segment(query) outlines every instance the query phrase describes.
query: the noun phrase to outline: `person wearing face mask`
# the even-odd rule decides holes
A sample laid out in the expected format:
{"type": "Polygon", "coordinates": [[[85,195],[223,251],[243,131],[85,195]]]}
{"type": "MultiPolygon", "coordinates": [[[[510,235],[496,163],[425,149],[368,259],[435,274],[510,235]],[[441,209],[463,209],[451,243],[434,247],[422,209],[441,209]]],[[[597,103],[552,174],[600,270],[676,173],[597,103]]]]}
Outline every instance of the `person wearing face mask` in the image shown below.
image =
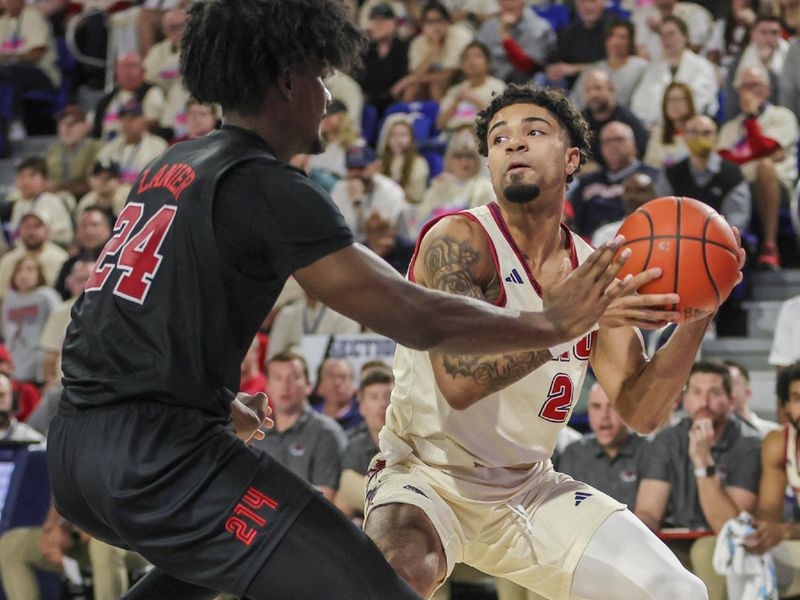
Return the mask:
{"type": "Polygon", "coordinates": [[[684,196],[697,199],[707,204],[722,214],[731,225],[744,229],[749,224],[752,211],[752,202],[750,189],[738,165],[722,158],[715,150],[717,135],[717,127],[712,119],[703,115],[696,115],[687,122],[685,133],[685,140],[689,150],[689,157],[662,169],[656,182],[656,195],[661,196],[684,196]]]}

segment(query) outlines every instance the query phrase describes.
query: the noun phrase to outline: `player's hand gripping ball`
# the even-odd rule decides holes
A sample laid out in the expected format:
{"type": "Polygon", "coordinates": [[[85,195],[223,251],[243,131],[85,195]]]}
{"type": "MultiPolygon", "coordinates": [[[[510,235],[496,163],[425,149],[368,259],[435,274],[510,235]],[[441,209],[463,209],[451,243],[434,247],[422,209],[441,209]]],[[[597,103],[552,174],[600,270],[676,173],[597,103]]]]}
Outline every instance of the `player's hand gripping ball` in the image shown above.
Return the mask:
{"type": "Polygon", "coordinates": [[[618,274],[619,279],[630,273],[635,275],[649,268],[660,267],[663,271],[661,277],[639,288],[641,294],[677,293],[680,297],[679,304],[665,308],[681,312],[680,321],[713,312],[726,300],[737,282],[739,271],[739,244],[731,227],[714,209],[695,199],[680,197],[662,197],[646,203],[626,218],[618,232],[626,238],[618,253],[629,247],[632,253],[618,274]]]}

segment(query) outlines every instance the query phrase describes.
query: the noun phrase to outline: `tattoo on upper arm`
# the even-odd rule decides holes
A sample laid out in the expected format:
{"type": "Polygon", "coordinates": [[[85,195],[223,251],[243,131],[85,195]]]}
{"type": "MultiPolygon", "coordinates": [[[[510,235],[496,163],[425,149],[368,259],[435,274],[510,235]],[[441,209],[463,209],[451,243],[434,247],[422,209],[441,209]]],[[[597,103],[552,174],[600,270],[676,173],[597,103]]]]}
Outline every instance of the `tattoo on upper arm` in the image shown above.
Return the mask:
{"type": "Polygon", "coordinates": [[[460,295],[481,299],[485,297],[479,285],[475,282],[471,271],[478,263],[480,256],[479,252],[472,247],[468,241],[458,241],[448,237],[440,237],[431,242],[425,252],[423,258],[429,284],[432,288],[460,295]]]}
{"type": "Polygon", "coordinates": [[[466,355],[439,355],[445,373],[455,380],[461,377],[469,379],[476,384],[487,388],[488,394],[498,391],[517,381],[551,360],[550,350],[545,349],[529,352],[517,352],[513,353],[478,356],[466,355]]]}

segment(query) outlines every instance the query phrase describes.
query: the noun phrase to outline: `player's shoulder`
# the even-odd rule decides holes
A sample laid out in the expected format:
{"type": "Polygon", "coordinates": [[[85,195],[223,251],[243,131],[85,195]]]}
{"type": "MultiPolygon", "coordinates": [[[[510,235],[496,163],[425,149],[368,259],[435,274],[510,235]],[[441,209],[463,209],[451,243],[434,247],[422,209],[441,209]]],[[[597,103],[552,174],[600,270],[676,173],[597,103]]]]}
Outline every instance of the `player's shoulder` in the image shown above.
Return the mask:
{"type": "Polygon", "coordinates": [[[469,243],[474,246],[482,246],[488,244],[488,240],[483,232],[482,226],[466,211],[446,215],[438,219],[435,223],[424,229],[421,235],[420,245],[430,244],[444,239],[464,243],[469,243]]]}
{"type": "Polygon", "coordinates": [[[787,433],[785,428],[781,427],[780,429],[776,429],[771,431],[764,437],[762,445],[763,449],[763,454],[767,457],[774,459],[778,459],[782,461],[785,453],[787,438],[786,440],[787,433]]]}

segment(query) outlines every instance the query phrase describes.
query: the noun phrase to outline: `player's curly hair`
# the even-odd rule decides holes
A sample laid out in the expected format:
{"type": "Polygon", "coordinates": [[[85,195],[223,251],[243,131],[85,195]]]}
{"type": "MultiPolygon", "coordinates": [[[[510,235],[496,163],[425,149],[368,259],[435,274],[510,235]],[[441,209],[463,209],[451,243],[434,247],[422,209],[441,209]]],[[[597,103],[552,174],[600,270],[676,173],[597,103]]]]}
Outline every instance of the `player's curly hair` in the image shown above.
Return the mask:
{"type": "MultiPolygon", "coordinates": [[[[580,165],[585,164],[590,157],[591,137],[591,132],[588,124],[580,112],[570,102],[563,92],[553,89],[539,87],[531,85],[521,85],[511,84],[501,93],[495,96],[487,107],[478,113],[476,120],[476,132],[479,152],[484,157],[488,155],[488,141],[487,137],[489,125],[495,114],[505,107],[516,104],[533,104],[544,108],[556,117],[563,130],[567,132],[571,144],[580,150],[580,162],[576,174],[580,169],[580,165]]],[[[569,174],[566,181],[571,182],[573,177],[569,174]]]]}
{"type": "Polygon", "coordinates": [[[193,4],[181,43],[180,66],[188,91],[200,101],[220,104],[224,110],[246,115],[255,113],[262,104],[265,93],[276,81],[281,71],[293,65],[307,64],[345,70],[358,68],[366,41],[364,36],[352,22],[342,0],[207,0],[193,4]]]}
{"type": "Polygon", "coordinates": [[[798,361],[784,369],[778,374],[776,384],[776,393],[780,405],[783,406],[789,401],[789,390],[791,383],[800,379],[800,361],[798,361]]]}

